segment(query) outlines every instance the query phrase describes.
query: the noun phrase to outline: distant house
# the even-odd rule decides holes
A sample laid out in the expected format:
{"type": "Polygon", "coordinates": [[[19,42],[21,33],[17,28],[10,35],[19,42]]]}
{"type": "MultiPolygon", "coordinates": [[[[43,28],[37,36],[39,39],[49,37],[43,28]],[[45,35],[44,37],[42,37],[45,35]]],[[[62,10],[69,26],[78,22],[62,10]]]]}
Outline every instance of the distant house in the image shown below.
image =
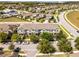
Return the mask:
{"type": "Polygon", "coordinates": [[[6,9],[2,11],[6,14],[12,15],[13,16],[18,14],[17,11],[18,10],[12,9],[6,9]]]}
{"type": "Polygon", "coordinates": [[[42,18],[46,16],[43,14],[39,14],[39,16],[37,17],[42,18]]]}
{"type": "Polygon", "coordinates": [[[48,32],[55,33],[59,33],[60,31],[58,24],[47,23],[41,24],[43,23],[35,23],[37,24],[32,23],[28,23],[26,24],[20,25],[17,30],[18,34],[27,34],[34,33],[38,34],[36,33],[48,32]]]}
{"type": "Polygon", "coordinates": [[[24,19],[27,17],[33,16],[32,15],[32,13],[28,12],[26,13],[24,12],[19,15],[24,19]]]}
{"type": "Polygon", "coordinates": [[[0,11],[0,18],[5,18],[18,15],[18,14],[17,10],[13,9],[7,9],[0,11]]]}
{"type": "Polygon", "coordinates": [[[46,20],[48,20],[52,18],[52,15],[50,14],[46,14],[46,20]]]}
{"type": "Polygon", "coordinates": [[[34,18],[39,16],[39,13],[33,13],[31,17],[33,17],[34,18]]]}

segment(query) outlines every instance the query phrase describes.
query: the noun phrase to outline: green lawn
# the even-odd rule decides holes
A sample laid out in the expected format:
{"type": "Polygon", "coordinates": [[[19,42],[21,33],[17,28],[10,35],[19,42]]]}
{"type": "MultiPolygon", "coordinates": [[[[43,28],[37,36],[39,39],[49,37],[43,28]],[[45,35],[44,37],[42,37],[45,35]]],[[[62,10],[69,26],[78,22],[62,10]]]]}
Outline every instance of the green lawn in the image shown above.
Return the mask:
{"type": "MultiPolygon", "coordinates": [[[[25,22],[25,20],[15,17],[9,17],[11,18],[0,19],[0,22],[25,22]]],[[[26,22],[27,22],[27,21],[26,20],[26,22]]]]}
{"type": "Polygon", "coordinates": [[[71,11],[73,12],[69,12],[66,16],[71,23],[79,28],[79,11],[71,11]]]}
{"type": "Polygon", "coordinates": [[[59,25],[60,28],[67,37],[69,36],[73,36],[61,25],[59,25]]]}
{"type": "MultiPolygon", "coordinates": [[[[12,17],[8,18],[4,18],[2,19],[1,17],[0,22],[31,22],[35,20],[27,19],[23,19],[25,20],[15,17],[12,17]]],[[[43,19],[39,19],[41,20],[36,21],[41,23],[45,21],[44,19],[43,19]]]]}

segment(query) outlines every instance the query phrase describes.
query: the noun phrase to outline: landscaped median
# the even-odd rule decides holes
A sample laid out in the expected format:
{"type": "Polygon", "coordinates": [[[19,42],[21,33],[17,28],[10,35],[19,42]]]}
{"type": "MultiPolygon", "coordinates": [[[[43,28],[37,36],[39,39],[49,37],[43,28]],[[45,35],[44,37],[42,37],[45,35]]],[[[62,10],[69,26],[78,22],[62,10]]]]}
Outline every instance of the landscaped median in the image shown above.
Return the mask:
{"type": "Polygon", "coordinates": [[[36,57],[70,57],[68,56],[73,57],[72,55],[76,56],[74,55],[78,53],[79,53],[79,51],[73,51],[73,54],[70,54],[69,56],[63,52],[56,52],[52,54],[48,54],[38,53],[37,52],[36,57]]]}
{"type": "Polygon", "coordinates": [[[65,26],[59,25],[60,28],[67,37],[68,38],[72,38],[72,35],[63,27],[65,26]]]}
{"type": "Polygon", "coordinates": [[[54,52],[56,53],[48,54],[38,53],[37,52],[36,57],[67,57],[65,53],[64,55],[64,52],[54,52]]]}
{"type": "Polygon", "coordinates": [[[66,16],[67,16],[68,13],[73,11],[74,10],[70,10],[64,13],[64,19],[73,27],[77,30],[79,30],[79,28],[77,27],[68,20],[66,16]]]}

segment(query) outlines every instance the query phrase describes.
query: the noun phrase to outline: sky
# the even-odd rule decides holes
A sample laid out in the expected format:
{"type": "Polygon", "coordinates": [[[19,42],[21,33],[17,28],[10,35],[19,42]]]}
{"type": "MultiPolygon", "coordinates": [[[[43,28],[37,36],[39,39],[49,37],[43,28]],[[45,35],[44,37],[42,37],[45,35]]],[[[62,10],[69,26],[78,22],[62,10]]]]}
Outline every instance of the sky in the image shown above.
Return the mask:
{"type": "MultiPolygon", "coordinates": [[[[1,1],[39,1],[40,3],[40,1],[44,2],[42,1],[46,2],[50,2],[59,1],[59,2],[66,1],[74,1],[74,0],[0,0],[1,1]]],[[[79,1],[79,0],[75,0],[76,1],[79,1]]]]}

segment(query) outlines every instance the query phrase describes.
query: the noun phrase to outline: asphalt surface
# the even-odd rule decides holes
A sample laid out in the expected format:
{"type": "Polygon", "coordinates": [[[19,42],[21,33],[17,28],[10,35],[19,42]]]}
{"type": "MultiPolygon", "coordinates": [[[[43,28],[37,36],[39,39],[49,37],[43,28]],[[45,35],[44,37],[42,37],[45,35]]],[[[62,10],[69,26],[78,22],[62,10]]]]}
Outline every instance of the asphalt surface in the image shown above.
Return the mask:
{"type": "MultiPolygon", "coordinates": [[[[16,49],[16,47],[20,47],[22,51],[23,50],[25,52],[25,56],[28,57],[35,57],[37,52],[37,45],[39,44],[35,44],[31,42],[30,44],[25,44],[27,43],[23,44],[25,43],[21,44],[17,44],[19,43],[14,44],[16,49]]],[[[9,43],[7,44],[1,44],[0,47],[3,47],[4,49],[8,49],[8,48],[10,44],[9,43]]]]}
{"type": "Polygon", "coordinates": [[[64,13],[66,12],[61,12],[59,16],[59,24],[63,25],[68,31],[69,33],[70,31],[70,35],[71,33],[74,37],[75,38],[79,36],[79,34],[76,29],[69,24],[64,18],[64,13]]]}

